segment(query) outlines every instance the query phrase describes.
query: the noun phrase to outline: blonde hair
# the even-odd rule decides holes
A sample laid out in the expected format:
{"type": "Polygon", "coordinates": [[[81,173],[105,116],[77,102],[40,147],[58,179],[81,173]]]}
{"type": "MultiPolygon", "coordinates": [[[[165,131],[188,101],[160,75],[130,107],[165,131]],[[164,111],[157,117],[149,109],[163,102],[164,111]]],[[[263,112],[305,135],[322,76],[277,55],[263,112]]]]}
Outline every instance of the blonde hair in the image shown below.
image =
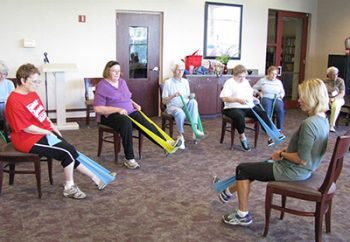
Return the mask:
{"type": "Polygon", "coordinates": [[[270,66],[267,70],[267,74],[269,74],[273,71],[277,70],[278,72],[278,68],[275,66],[270,66]]]}
{"type": "Polygon", "coordinates": [[[322,80],[318,79],[312,79],[308,80],[305,80],[303,83],[299,84],[299,95],[300,97],[303,101],[310,109],[309,114],[314,115],[318,113],[326,112],[329,108],[329,99],[327,90],[326,86],[322,80]]]}
{"type": "Polygon", "coordinates": [[[243,73],[247,74],[247,69],[242,65],[238,65],[234,67],[232,71],[233,75],[236,76],[239,74],[243,73]]]}

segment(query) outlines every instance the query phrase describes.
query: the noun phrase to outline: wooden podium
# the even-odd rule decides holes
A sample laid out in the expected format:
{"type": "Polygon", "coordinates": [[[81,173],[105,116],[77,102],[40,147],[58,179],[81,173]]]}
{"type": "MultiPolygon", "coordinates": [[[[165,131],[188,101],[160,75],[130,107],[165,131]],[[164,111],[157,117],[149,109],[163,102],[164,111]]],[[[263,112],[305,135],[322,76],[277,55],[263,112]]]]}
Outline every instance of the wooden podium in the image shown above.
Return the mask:
{"type": "Polygon", "coordinates": [[[56,117],[57,121],[56,125],[59,130],[72,130],[79,129],[78,123],[74,122],[66,122],[65,99],[65,93],[67,93],[67,89],[65,87],[65,73],[68,72],[77,71],[77,67],[76,64],[70,63],[46,63],[48,64],[43,64],[42,69],[44,73],[53,73],[55,77],[56,87],[56,117]]]}

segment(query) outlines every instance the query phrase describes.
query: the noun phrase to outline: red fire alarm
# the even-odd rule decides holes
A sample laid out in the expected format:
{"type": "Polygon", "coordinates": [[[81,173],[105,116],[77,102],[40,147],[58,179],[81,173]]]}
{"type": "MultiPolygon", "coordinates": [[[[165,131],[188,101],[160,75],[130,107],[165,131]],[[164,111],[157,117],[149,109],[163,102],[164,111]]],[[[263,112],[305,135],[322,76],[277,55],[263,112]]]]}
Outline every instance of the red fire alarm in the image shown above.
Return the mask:
{"type": "Polygon", "coordinates": [[[79,15],[78,17],[78,21],[82,23],[85,23],[86,21],[86,15],[79,15]]]}

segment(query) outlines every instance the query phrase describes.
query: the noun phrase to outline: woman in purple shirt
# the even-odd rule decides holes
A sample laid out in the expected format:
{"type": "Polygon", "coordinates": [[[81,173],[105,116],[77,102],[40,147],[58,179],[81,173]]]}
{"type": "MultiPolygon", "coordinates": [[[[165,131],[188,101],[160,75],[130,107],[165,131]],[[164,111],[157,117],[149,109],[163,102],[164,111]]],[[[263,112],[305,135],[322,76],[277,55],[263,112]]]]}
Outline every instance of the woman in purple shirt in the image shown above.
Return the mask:
{"type": "MultiPolygon", "coordinates": [[[[96,87],[96,90],[94,100],[94,110],[97,114],[97,121],[112,128],[118,132],[121,137],[125,155],[124,165],[132,170],[140,167],[136,160],[134,158],[132,134],[133,127],[138,129],[127,116],[129,116],[144,126],[158,136],[165,140],[167,139],[159,132],[155,126],[145,119],[139,111],[141,110],[141,106],[134,102],[131,98],[132,95],[125,81],[120,78],[120,64],[116,61],[109,61],[104,68],[103,74],[104,80],[100,81],[96,87]]],[[[181,145],[179,140],[173,143],[175,148],[181,145]]],[[[141,130],[146,137],[153,141],[148,135],[141,130]]]]}

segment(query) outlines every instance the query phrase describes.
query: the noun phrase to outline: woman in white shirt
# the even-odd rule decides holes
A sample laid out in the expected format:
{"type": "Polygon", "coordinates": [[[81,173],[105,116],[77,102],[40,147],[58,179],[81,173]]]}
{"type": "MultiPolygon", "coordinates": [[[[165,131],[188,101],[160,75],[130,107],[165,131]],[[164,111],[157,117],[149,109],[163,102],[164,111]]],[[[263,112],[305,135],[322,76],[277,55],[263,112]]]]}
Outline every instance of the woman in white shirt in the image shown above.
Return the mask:
{"type": "MultiPolygon", "coordinates": [[[[220,94],[220,97],[224,103],[224,107],[223,114],[228,116],[235,120],[237,130],[240,135],[240,139],[242,147],[244,151],[250,151],[251,149],[248,141],[244,133],[245,129],[245,117],[249,117],[258,120],[254,114],[251,109],[252,109],[264,120],[266,124],[271,125],[271,123],[268,119],[267,113],[258,106],[254,106],[256,102],[259,103],[259,100],[253,96],[253,89],[250,84],[246,77],[247,73],[247,69],[242,65],[237,65],[233,70],[233,77],[226,81],[220,94]]],[[[269,144],[269,146],[273,144],[272,139],[269,144]]]]}

